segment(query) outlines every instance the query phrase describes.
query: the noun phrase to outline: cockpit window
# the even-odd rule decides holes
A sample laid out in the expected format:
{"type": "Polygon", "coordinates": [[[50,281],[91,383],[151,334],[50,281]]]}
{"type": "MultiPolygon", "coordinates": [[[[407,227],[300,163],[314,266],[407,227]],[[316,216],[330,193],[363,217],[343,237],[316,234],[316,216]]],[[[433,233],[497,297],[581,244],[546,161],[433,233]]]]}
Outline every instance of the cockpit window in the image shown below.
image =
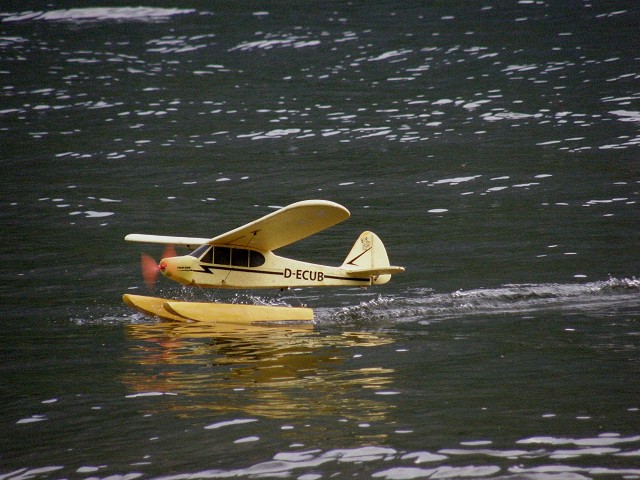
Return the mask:
{"type": "Polygon", "coordinates": [[[213,262],[213,253],[214,247],[210,247],[202,257],[200,257],[200,261],[207,264],[212,264],[213,262]]]}
{"type": "Polygon", "coordinates": [[[210,246],[205,244],[199,247],[188,255],[198,258],[200,258],[205,251],[210,248],[210,246]]]}

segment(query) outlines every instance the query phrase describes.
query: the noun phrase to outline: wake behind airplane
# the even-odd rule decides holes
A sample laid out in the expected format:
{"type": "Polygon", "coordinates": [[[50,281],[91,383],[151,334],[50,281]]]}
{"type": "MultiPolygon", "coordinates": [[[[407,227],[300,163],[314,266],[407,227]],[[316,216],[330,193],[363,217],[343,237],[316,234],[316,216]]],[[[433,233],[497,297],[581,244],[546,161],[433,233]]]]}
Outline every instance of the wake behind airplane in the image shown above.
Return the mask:
{"type": "Polygon", "coordinates": [[[333,286],[367,286],[387,283],[393,274],[404,272],[404,267],[391,266],[383,242],[372,232],[366,231],[361,234],[340,266],[328,266],[300,261],[276,255],[274,251],[317,233],[349,218],[350,214],[346,208],[336,203],[323,200],[306,200],[289,205],[250,223],[213,238],[204,238],[139,234],[130,234],[125,237],[127,241],[185,246],[194,249],[189,255],[176,256],[173,252],[167,255],[157,264],[148,257],[143,257],[143,274],[148,284],[153,284],[159,272],[168,278],[184,285],[218,288],[277,288],[333,286]]]}

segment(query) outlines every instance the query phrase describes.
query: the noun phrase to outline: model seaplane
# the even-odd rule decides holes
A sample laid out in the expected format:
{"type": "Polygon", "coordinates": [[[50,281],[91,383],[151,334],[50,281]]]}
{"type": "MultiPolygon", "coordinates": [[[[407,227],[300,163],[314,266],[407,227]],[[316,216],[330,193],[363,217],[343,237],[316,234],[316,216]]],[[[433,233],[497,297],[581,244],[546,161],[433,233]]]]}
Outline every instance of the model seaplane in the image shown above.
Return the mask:
{"type": "MultiPolygon", "coordinates": [[[[148,256],[142,256],[143,276],[150,287],[160,273],[169,279],[188,286],[243,289],[342,286],[367,286],[387,283],[393,274],[404,272],[404,267],[391,266],[383,243],[373,232],[365,231],[358,238],[342,264],[336,267],[303,262],[276,255],[274,251],[317,233],[349,218],[350,214],[346,208],[336,203],[322,200],[310,200],[294,203],[247,224],[213,238],[204,238],[139,234],[130,234],[125,237],[126,241],[183,246],[193,250],[190,254],[177,256],[170,246],[158,264],[148,256]]],[[[123,298],[128,305],[144,313],[170,320],[186,320],[243,323],[285,321],[313,321],[313,312],[311,308],[181,301],[127,294],[123,298]]]]}

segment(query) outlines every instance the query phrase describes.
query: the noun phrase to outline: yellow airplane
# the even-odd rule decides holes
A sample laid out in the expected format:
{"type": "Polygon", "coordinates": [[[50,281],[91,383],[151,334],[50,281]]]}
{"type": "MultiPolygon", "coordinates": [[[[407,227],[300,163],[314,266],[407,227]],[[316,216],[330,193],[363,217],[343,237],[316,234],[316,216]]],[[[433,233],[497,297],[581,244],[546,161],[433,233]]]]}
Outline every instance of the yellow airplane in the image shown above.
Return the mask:
{"type": "MultiPolygon", "coordinates": [[[[351,215],[346,208],[336,203],[322,200],[310,200],[294,203],[250,223],[213,238],[203,238],[138,234],[130,234],[125,237],[126,241],[184,246],[195,249],[189,255],[177,256],[170,246],[158,265],[149,255],[142,255],[142,271],[148,286],[152,287],[159,273],[183,285],[218,288],[275,288],[335,286],[367,286],[387,283],[393,274],[404,272],[404,267],[391,266],[383,243],[375,233],[366,231],[361,234],[342,264],[336,267],[303,262],[276,255],[274,251],[328,228],[347,219],[351,215]]],[[[125,294],[122,298],[126,304],[146,314],[168,320],[246,324],[256,324],[289,320],[306,322],[314,320],[311,308],[178,301],[154,297],[125,294]]]]}
{"type": "MultiPolygon", "coordinates": [[[[125,237],[126,241],[180,245],[195,249],[189,255],[164,257],[158,265],[147,266],[144,273],[148,281],[153,281],[153,270],[158,271],[168,278],[184,285],[219,288],[274,288],[336,286],[367,286],[387,283],[393,274],[404,272],[404,267],[391,266],[384,245],[377,235],[370,231],[362,232],[341,266],[335,267],[304,262],[278,256],[273,251],[319,232],[349,218],[350,214],[346,208],[336,203],[322,200],[308,200],[291,204],[257,220],[213,238],[202,238],[137,234],[130,234],[125,237]]],[[[151,263],[147,257],[144,263],[151,263]]]]}

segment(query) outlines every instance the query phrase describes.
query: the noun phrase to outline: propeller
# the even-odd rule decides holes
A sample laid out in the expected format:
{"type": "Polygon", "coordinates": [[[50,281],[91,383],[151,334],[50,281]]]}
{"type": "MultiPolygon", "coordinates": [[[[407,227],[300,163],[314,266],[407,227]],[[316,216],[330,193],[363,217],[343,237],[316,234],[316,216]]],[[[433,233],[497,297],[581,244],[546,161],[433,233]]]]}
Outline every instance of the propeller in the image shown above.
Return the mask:
{"type": "MultiPolygon", "coordinates": [[[[144,280],[149,290],[153,290],[157,281],[159,273],[167,267],[162,261],[159,265],[152,256],[143,253],[141,256],[141,269],[144,280]]],[[[175,249],[172,245],[167,245],[163,253],[162,258],[168,258],[177,256],[175,249]]]]}

